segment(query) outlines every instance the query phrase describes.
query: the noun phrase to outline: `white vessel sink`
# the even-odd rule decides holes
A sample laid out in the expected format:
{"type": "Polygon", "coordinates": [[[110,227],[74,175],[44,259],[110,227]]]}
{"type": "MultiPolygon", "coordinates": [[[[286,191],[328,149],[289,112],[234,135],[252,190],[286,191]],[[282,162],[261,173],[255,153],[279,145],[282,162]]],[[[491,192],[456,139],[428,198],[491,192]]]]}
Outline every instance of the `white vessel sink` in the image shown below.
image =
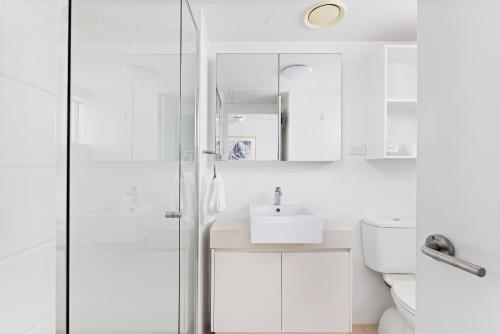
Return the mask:
{"type": "Polygon", "coordinates": [[[321,243],[323,239],[323,220],[319,217],[300,205],[288,205],[270,206],[250,206],[251,228],[251,243],[299,243],[303,244],[312,243],[321,243]]]}

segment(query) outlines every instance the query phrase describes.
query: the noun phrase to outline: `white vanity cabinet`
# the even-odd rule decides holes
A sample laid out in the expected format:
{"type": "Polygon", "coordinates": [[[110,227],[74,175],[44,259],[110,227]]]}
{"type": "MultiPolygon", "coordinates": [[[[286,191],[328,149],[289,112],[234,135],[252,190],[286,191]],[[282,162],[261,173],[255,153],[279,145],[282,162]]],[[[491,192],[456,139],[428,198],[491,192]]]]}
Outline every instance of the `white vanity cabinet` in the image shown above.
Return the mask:
{"type": "Polygon", "coordinates": [[[249,230],[242,224],[230,228],[216,223],[211,229],[211,309],[212,331],[216,333],[349,333],[351,329],[351,265],[352,229],[325,229],[323,244],[250,244],[249,230]]]}
{"type": "Polygon", "coordinates": [[[212,258],[213,272],[213,331],[218,332],[281,332],[281,253],[215,251],[212,258]]]}
{"type": "Polygon", "coordinates": [[[328,332],[341,333],[350,331],[350,252],[344,251],[326,251],[322,252],[288,252],[282,253],[282,332],[328,332]]]}

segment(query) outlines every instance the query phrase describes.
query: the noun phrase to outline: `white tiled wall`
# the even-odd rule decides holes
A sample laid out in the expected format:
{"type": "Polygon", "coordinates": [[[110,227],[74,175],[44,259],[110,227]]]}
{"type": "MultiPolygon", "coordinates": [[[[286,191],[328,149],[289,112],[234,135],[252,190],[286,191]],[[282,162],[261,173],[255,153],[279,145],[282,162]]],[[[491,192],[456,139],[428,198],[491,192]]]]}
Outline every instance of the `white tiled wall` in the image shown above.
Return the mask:
{"type": "Polygon", "coordinates": [[[0,334],[53,334],[55,330],[55,246],[56,211],[55,196],[57,149],[56,140],[58,88],[58,44],[59,34],[56,10],[59,1],[53,0],[0,0],[0,296],[0,334]]]}
{"type": "MultiPolygon", "coordinates": [[[[343,43],[325,42],[253,42],[251,43],[212,43],[210,57],[210,82],[209,95],[212,100],[209,104],[210,112],[209,117],[213,119],[215,103],[213,97],[215,90],[215,52],[311,52],[339,52],[343,54],[342,93],[342,161],[337,163],[249,162],[219,162],[218,167],[225,184],[228,210],[221,215],[219,219],[244,218],[248,217],[248,205],[252,203],[272,203],[273,191],[274,187],[281,186],[284,193],[283,203],[300,203],[310,208],[326,218],[349,223],[355,227],[358,238],[354,255],[353,323],[376,323],[384,309],[391,304],[391,297],[380,276],[364,266],[361,247],[361,235],[358,221],[364,217],[414,217],[416,196],[416,161],[366,161],[363,156],[352,156],[347,153],[349,144],[365,144],[365,114],[367,109],[365,75],[364,58],[384,43],[362,42],[347,42],[343,43]]],[[[209,138],[213,147],[213,131],[209,138]]]]}

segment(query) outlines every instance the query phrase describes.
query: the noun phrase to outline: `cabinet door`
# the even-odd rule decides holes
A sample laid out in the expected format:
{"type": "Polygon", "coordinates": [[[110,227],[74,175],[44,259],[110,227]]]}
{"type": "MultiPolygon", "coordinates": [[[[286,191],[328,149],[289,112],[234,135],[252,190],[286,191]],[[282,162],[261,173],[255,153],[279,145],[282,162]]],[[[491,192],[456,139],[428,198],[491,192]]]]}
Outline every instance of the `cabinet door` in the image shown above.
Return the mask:
{"type": "Polygon", "coordinates": [[[281,253],[255,253],[215,251],[213,257],[212,307],[213,327],[213,332],[281,332],[281,253]]]}
{"type": "Polygon", "coordinates": [[[350,265],[350,257],[349,252],[311,252],[309,253],[283,253],[282,258],[283,265],[282,286],[283,299],[282,306],[282,328],[283,332],[351,332],[350,265]]]}

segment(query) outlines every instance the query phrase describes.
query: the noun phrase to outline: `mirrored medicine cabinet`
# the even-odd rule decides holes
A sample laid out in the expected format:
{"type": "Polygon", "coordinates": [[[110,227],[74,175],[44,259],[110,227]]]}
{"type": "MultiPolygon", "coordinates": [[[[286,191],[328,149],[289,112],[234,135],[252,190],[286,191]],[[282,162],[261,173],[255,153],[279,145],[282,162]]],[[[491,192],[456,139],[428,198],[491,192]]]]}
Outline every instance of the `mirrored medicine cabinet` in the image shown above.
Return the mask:
{"type": "Polygon", "coordinates": [[[217,55],[215,137],[216,156],[218,160],[289,161],[317,161],[329,162],[341,160],[341,89],[341,54],[326,53],[316,54],[259,54],[223,53],[217,55]]]}

